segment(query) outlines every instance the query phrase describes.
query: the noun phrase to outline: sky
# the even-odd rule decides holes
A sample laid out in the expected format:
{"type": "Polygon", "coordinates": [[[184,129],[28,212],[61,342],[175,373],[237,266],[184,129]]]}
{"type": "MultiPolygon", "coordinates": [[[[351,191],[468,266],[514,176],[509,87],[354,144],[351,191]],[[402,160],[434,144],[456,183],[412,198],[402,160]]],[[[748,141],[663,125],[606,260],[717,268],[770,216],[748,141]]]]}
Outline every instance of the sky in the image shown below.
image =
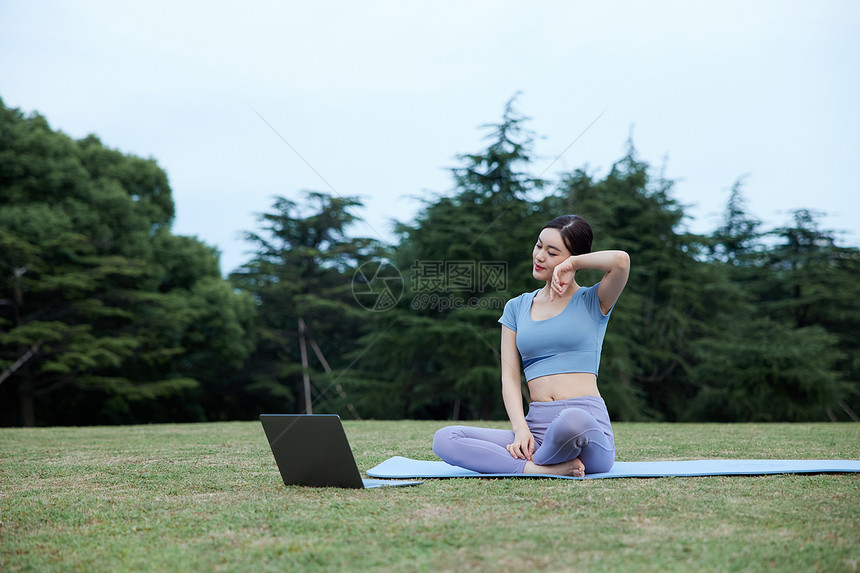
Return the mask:
{"type": "Polygon", "coordinates": [[[195,236],[220,250],[224,275],[251,258],[242,232],[258,230],[258,219],[279,195],[301,202],[306,189],[359,198],[365,203],[350,234],[394,242],[393,221],[412,222],[427,198],[454,189],[450,169],[462,165],[457,156],[486,148],[484,125],[500,122],[506,104],[517,92],[516,106],[536,135],[532,173],[555,181],[563,173],[582,167],[599,179],[626,153],[628,139],[655,173],[676,181],[671,195],[686,208],[688,230],[707,233],[718,227],[731,186],[741,178],[749,212],[770,229],[789,223],[793,208],[821,211],[821,227],[838,231],[841,244],[860,247],[860,194],[856,178],[860,147],[860,1],[842,0],[603,1],[530,2],[496,1],[229,2],[203,1],[0,0],[0,95],[6,106],[44,115],[52,127],[78,139],[94,132],[108,147],[155,160],[168,174],[176,207],[174,234],[195,236]]]}

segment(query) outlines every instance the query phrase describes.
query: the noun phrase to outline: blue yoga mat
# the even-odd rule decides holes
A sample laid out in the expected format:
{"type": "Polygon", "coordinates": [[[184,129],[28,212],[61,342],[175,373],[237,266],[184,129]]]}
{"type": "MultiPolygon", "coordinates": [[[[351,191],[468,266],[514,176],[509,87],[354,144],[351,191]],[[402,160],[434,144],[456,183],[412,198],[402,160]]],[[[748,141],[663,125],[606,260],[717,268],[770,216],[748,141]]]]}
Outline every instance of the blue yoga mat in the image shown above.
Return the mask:
{"type": "MultiPolygon", "coordinates": [[[[617,478],[624,477],[668,477],[734,475],[754,475],[808,473],[860,473],[860,461],[850,460],[778,460],[756,459],[754,460],[712,460],[616,462],[610,472],[585,475],[585,479],[617,478]]],[[[379,478],[409,479],[418,478],[507,477],[535,477],[566,479],[584,479],[567,476],[556,476],[513,474],[484,474],[450,465],[442,461],[417,460],[396,456],[386,460],[366,472],[368,476],[379,478]]]]}

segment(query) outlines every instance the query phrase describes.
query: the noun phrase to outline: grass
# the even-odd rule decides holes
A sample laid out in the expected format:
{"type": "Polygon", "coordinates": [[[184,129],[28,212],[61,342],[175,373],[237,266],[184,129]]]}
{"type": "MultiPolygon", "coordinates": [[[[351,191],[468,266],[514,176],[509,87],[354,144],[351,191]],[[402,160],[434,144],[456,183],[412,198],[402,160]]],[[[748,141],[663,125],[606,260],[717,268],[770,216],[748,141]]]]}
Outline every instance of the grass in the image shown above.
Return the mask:
{"type": "MultiPolygon", "coordinates": [[[[283,486],[258,421],[206,424],[0,430],[0,570],[5,571],[443,571],[601,570],[624,571],[744,571],[748,570],[857,571],[860,558],[860,474],[588,480],[429,480],[419,487],[363,490],[318,489],[283,486]]],[[[860,459],[860,424],[689,425],[616,423],[618,460],[729,458],[783,458],[860,459]]],[[[431,437],[442,422],[397,421],[344,422],[359,466],[363,471],[395,454],[432,460],[431,437]]],[[[503,422],[483,424],[503,428],[503,422]]]]}

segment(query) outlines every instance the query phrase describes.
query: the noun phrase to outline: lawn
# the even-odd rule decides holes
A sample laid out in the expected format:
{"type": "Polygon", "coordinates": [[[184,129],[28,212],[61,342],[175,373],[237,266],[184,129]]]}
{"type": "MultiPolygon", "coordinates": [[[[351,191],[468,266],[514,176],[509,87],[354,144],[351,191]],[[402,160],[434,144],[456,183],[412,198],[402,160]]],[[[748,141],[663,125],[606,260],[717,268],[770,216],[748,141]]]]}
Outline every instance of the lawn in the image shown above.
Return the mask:
{"type": "MultiPolygon", "coordinates": [[[[860,562],[860,474],[588,480],[459,479],[426,481],[418,487],[363,490],[319,489],[283,486],[259,422],[71,428],[0,429],[0,571],[434,571],[712,571],[856,571],[860,562]]],[[[860,459],[860,424],[685,425],[617,423],[615,427],[619,460],[734,458],[860,459]]],[[[358,466],[364,471],[394,454],[434,460],[430,446],[433,432],[444,423],[419,421],[345,421],[358,466]]],[[[502,421],[483,424],[506,428],[502,421]]]]}

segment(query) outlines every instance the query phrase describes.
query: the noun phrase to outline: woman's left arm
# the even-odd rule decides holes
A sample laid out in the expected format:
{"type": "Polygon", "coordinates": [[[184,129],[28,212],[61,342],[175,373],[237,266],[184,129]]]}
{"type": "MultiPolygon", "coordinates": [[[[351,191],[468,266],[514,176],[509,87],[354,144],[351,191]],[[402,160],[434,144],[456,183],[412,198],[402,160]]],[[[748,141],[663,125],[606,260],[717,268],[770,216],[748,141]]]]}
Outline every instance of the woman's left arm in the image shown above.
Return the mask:
{"type": "Polygon", "coordinates": [[[576,270],[587,269],[597,269],[605,272],[598,288],[598,296],[602,312],[606,314],[612,307],[618,299],[628,280],[630,265],[629,255],[625,251],[607,250],[572,256],[555,267],[553,274],[551,294],[553,290],[559,295],[563,294],[572,281],[576,270]]]}

